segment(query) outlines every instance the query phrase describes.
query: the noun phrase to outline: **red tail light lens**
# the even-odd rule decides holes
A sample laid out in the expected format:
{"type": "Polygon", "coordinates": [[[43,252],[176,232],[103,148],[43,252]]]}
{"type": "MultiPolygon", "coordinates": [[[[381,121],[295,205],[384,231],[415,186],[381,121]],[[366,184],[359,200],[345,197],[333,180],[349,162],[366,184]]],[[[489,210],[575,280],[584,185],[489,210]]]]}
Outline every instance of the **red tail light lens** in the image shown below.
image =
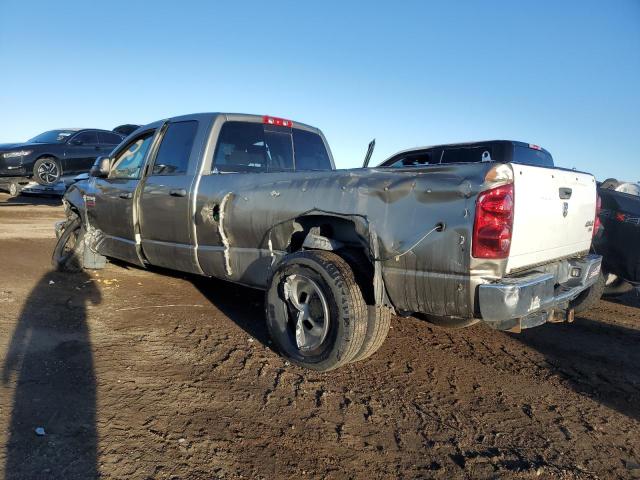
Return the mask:
{"type": "Polygon", "coordinates": [[[601,212],[601,197],[597,193],[596,208],[593,231],[592,232],[592,236],[595,236],[597,234],[601,227],[601,222],[599,216],[601,212]]]}
{"type": "Polygon", "coordinates": [[[513,183],[488,190],[480,194],[477,199],[472,244],[472,256],[476,258],[484,258],[499,259],[508,257],[511,245],[514,205],[514,192],[513,183]]]}

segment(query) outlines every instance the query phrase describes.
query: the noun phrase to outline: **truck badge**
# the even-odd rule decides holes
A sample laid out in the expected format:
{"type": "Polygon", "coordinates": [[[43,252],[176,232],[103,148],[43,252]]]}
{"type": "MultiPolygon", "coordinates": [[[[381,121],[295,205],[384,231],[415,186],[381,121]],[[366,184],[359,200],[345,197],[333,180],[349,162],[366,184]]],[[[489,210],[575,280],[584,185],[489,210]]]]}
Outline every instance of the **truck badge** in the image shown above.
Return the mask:
{"type": "Polygon", "coordinates": [[[568,210],[569,206],[568,202],[563,202],[563,217],[565,217],[566,218],[568,214],[568,210]]]}

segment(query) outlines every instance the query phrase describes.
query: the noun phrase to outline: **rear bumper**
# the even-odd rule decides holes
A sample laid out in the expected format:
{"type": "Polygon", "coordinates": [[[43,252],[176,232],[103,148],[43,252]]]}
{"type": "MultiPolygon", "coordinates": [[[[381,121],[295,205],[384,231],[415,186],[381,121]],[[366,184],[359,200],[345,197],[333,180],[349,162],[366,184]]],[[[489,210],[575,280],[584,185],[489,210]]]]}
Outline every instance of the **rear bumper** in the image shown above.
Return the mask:
{"type": "Polygon", "coordinates": [[[485,284],[478,286],[478,300],[480,312],[483,321],[492,327],[501,330],[518,330],[537,326],[549,321],[562,321],[566,319],[570,301],[596,282],[600,271],[602,258],[598,255],[587,255],[583,257],[564,260],[555,265],[553,271],[538,270],[516,277],[502,279],[494,283],[485,284]]]}

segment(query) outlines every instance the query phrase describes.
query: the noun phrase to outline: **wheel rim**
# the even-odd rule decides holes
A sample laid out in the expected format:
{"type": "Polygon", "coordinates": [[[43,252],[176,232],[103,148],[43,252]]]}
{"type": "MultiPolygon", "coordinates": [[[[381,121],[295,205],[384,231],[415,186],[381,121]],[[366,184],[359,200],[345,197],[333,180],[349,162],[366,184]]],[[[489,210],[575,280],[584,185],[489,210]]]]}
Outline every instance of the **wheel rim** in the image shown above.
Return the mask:
{"type": "Polygon", "coordinates": [[[58,167],[56,163],[52,161],[46,161],[41,164],[38,168],[38,177],[46,183],[52,183],[57,180],[59,174],[58,167]]]}
{"type": "Polygon", "coordinates": [[[10,195],[15,196],[17,195],[18,189],[16,184],[11,184],[9,190],[10,195]]]}
{"type": "Polygon", "coordinates": [[[308,351],[318,348],[326,339],[329,328],[329,311],[327,301],[320,287],[312,280],[302,275],[295,274],[287,277],[284,283],[284,294],[288,312],[289,322],[295,338],[297,347],[301,351],[308,351]]]}

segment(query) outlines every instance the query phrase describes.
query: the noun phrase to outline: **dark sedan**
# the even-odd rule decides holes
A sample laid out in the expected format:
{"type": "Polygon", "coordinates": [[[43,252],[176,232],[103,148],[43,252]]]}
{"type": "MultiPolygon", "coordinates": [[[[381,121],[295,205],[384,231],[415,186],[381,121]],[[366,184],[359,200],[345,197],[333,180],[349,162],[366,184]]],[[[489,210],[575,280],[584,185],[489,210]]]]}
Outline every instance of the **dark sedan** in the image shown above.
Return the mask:
{"type": "Polygon", "coordinates": [[[71,174],[85,172],[89,170],[98,156],[107,155],[121,142],[124,136],[112,131],[93,129],[60,129],[45,132],[23,143],[9,144],[0,144],[0,177],[24,177],[31,178],[42,185],[51,185],[57,183],[63,174],[71,174]]]}

